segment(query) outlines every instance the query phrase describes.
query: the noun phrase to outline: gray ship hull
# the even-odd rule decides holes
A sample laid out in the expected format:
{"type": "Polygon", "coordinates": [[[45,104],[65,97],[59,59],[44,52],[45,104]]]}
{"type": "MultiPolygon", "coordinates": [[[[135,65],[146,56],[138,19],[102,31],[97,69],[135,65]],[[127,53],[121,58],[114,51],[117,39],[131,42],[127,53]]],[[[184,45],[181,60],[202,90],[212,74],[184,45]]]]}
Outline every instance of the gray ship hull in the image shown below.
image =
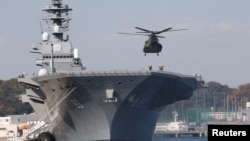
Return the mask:
{"type": "Polygon", "coordinates": [[[32,87],[26,90],[30,103],[43,119],[49,123],[49,130],[55,137],[59,141],[102,141],[106,140],[111,141],[151,141],[152,137],[159,114],[164,107],[177,101],[190,98],[194,90],[199,89],[203,87],[203,83],[193,76],[188,76],[162,71],[126,71],[94,72],[83,71],[78,73],[70,74],[55,74],[36,77],[23,77],[18,80],[32,87]]]}

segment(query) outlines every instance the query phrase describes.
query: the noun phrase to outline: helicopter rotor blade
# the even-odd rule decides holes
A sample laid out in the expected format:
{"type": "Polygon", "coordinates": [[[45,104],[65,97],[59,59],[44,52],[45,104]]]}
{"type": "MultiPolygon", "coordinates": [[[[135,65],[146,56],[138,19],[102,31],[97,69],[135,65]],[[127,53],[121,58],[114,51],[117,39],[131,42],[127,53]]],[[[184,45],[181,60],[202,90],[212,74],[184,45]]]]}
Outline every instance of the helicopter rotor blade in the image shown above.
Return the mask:
{"type": "Polygon", "coordinates": [[[166,38],[163,36],[155,36],[161,38],[166,38]]]}
{"type": "MultiPolygon", "coordinates": [[[[151,36],[147,34],[143,34],[129,33],[125,33],[119,32],[116,34],[121,34],[134,35],[147,36],[151,36]]],[[[155,36],[161,38],[166,38],[163,36],[155,36]]]]}
{"type": "Polygon", "coordinates": [[[135,28],[146,32],[147,33],[153,32],[152,31],[138,27],[135,27],[135,28]]]}
{"type": "Polygon", "coordinates": [[[172,30],[172,28],[169,28],[161,31],[159,31],[157,32],[156,30],[155,34],[159,34],[163,32],[169,32],[176,31],[187,30],[189,29],[180,29],[172,30]]]}
{"type": "Polygon", "coordinates": [[[153,33],[158,34],[159,34],[163,32],[166,32],[172,29],[173,28],[168,28],[161,31],[157,31],[153,33]]]}
{"type": "Polygon", "coordinates": [[[125,33],[119,32],[116,34],[121,34],[134,35],[146,36],[150,36],[149,35],[143,34],[129,33],[125,33]]]}
{"type": "Polygon", "coordinates": [[[134,32],[137,33],[150,33],[148,32],[134,32]]]}
{"type": "Polygon", "coordinates": [[[174,30],[170,30],[166,32],[178,31],[185,30],[189,30],[187,29],[178,29],[174,30]]]}

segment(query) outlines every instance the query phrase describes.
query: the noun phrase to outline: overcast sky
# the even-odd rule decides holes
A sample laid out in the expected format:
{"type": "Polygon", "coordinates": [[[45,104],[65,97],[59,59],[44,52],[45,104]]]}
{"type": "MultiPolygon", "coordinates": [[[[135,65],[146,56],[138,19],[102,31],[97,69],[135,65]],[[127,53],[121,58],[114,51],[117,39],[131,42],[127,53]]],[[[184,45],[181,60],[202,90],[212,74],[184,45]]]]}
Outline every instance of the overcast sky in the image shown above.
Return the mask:
{"type": "MultiPolygon", "coordinates": [[[[206,82],[215,81],[236,89],[239,85],[250,83],[250,8],[250,0],[155,0],[128,0],[124,1],[112,0],[64,0],[63,2],[73,8],[72,14],[71,29],[69,33],[74,48],[78,48],[82,62],[87,68],[87,70],[118,70],[125,69],[130,70],[147,69],[148,65],[152,64],[154,69],[158,69],[158,65],[163,64],[166,70],[183,74],[200,74],[206,82]],[[148,54],[144,57],[143,46],[147,36],[138,36],[117,34],[117,32],[123,32],[134,33],[138,31],[135,26],[151,30],[158,31],[171,27],[174,29],[188,28],[189,30],[161,33],[167,38],[160,38],[160,42],[163,46],[163,49],[159,56],[155,54],[148,54]]],[[[39,43],[41,40],[41,31],[39,22],[43,14],[41,10],[52,1],[48,0],[16,0],[15,2],[8,0],[0,0],[0,11],[1,15],[0,32],[0,80],[6,80],[16,77],[23,72],[32,73],[37,73],[40,68],[35,65],[36,54],[29,53],[32,43],[39,43]]]]}

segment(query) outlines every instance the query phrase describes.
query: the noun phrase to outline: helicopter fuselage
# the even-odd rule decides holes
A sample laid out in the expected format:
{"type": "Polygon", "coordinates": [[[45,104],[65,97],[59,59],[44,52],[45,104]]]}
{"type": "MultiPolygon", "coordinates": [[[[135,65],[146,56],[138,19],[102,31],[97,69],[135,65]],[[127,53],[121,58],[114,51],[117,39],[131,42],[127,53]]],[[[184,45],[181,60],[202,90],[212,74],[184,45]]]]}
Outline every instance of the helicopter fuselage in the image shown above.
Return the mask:
{"type": "Polygon", "coordinates": [[[145,45],[144,46],[143,51],[145,54],[146,57],[146,53],[157,53],[158,56],[160,54],[158,53],[162,51],[162,46],[158,41],[157,39],[157,41],[155,40],[153,41],[149,39],[150,40],[145,41],[145,45]]]}

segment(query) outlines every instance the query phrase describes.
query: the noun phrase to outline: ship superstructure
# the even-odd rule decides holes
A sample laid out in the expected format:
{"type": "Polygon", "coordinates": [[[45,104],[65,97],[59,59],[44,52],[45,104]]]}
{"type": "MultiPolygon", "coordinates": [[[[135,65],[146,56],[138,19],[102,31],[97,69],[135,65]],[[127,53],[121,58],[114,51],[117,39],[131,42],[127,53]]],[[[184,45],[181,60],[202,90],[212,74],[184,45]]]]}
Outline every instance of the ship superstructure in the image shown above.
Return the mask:
{"type": "Polygon", "coordinates": [[[42,40],[40,48],[34,44],[32,52],[42,55],[36,60],[36,64],[42,68],[34,75],[23,74],[19,76],[18,81],[27,85],[26,93],[23,97],[24,102],[29,102],[39,117],[47,123],[48,131],[59,141],[151,141],[158,116],[162,109],[166,106],[180,100],[187,99],[192,96],[193,92],[197,89],[203,88],[203,81],[200,76],[186,75],[164,71],[162,68],[158,70],[136,70],[104,71],[89,71],[83,66],[78,54],[78,49],[74,49],[71,44],[67,32],[69,29],[70,13],[71,9],[66,5],[62,4],[62,0],[52,0],[52,4],[47,6],[43,9],[46,17],[42,20],[47,24],[47,28],[43,28],[42,40]]]}
{"type": "Polygon", "coordinates": [[[36,59],[36,65],[41,66],[42,69],[39,71],[38,75],[42,75],[50,73],[50,74],[68,71],[80,71],[84,69],[81,63],[78,53],[78,49],[73,49],[73,48],[69,39],[69,35],[66,33],[69,29],[69,23],[72,17],[70,17],[72,9],[70,9],[68,5],[63,5],[61,0],[52,0],[52,5],[45,6],[44,10],[44,17],[41,22],[46,23],[44,27],[41,23],[42,33],[42,42],[40,42],[42,48],[40,49],[35,45],[33,46],[33,50],[30,52],[42,54],[40,55],[42,56],[36,59]]]}

